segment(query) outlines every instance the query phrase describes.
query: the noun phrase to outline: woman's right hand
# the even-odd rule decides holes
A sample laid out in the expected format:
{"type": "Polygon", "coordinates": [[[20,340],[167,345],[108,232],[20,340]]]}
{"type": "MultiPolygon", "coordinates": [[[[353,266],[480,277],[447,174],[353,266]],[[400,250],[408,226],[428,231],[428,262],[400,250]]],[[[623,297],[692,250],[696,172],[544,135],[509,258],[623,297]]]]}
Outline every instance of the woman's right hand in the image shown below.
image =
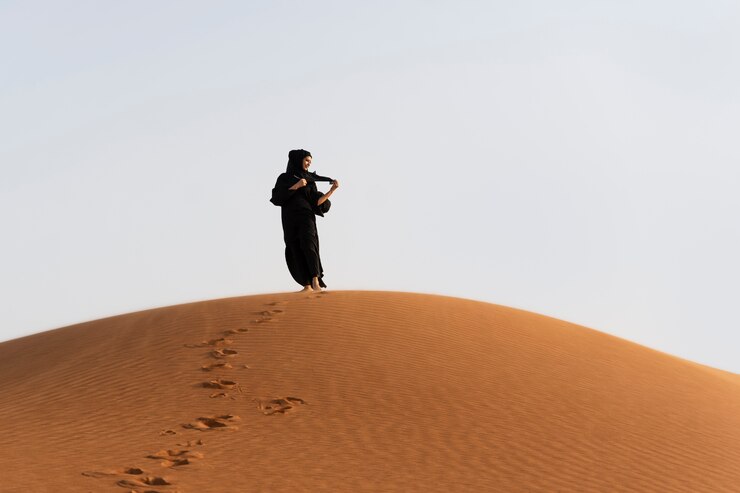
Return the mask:
{"type": "Polygon", "coordinates": [[[296,190],[303,187],[307,185],[307,180],[305,179],[301,179],[289,188],[291,189],[289,190],[296,190]]]}

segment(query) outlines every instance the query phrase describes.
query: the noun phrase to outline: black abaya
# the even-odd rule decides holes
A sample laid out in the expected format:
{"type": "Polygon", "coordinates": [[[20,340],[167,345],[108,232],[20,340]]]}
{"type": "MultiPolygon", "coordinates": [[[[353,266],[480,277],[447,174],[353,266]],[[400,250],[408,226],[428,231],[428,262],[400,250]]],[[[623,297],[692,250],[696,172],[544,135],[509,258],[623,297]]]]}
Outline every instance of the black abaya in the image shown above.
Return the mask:
{"type": "Polygon", "coordinates": [[[318,191],[314,181],[309,180],[307,185],[296,190],[289,189],[303,177],[297,169],[295,173],[284,173],[279,176],[272,191],[271,203],[281,207],[281,215],[285,245],[285,256],[289,271],[296,282],[302,286],[311,285],[313,277],[317,277],[321,287],[326,287],[323,279],[323,269],[321,263],[319,251],[319,240],[316,225],[316,214],[321,216],[330,209],[330,201],[326,200],[321,206],[316,205],[319,198],[324,195],[318,191]]]}

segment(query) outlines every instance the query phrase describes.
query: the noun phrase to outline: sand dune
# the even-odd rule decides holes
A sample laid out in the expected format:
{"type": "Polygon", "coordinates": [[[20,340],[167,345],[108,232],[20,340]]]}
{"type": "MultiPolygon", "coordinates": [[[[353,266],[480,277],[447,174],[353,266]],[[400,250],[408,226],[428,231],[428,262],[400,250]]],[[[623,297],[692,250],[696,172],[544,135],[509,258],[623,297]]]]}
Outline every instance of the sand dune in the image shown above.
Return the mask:
{"type": "Polygon", "coordinates": [[[682,360],[599,332],[543,316],[491,304],[429,295],[380,292],[330,292],[322,294],[273,294],[203,302],[139,312],[77,325],[0,344],[1,492],[88,492],[415,491],[581,491],[740,492],[740,377],[682,360]]]}

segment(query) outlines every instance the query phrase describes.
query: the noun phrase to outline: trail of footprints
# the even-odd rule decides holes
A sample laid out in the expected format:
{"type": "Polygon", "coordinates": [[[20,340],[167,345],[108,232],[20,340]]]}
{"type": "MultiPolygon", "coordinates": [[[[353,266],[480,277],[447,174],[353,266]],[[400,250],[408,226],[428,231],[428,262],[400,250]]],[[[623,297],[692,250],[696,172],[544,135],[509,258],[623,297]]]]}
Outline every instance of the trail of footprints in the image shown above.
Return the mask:
{"type": "MultiPolygon", "coordinates": [[[[212,391],[207,397],[236,400],[238,394],[245,393],[239,383],[219,373],[237,368],[249,369],[248,364],[231,364],[238,352],[229,346],[235,342],[234,337],[247,334],[250,328],[237,328],[224,331],[223,336],[192,344],[186,344],[185,347],[195,349],[207,349],[205,356],[210,360],[201,364],[200,369],[205,373],[210,373],[211,377],[196,384],[195,388],[204,388],[212,391]]],[[[126,467],[107,471],[89,471],[81,473],[86,477],[113,479],[116,485],[128,489],[130,493],[177,493],[175,482],[169,476],[155,474],[141,467],[126,467]]],[[[203,439],[190,439],[176,444],[174,448],[164,448],[143,457],[167,471],[174,472],[205,458],[205,454],[197,449],[205,445],[203,439]]],[[[231,414],[196,417],[191,422],[180,424],[178,428],[186,432],[237,431],[241,417],[231,414]]],[[[276,398],[257,400],[257,409],[264,415],[284,414],[297,406],[308,404],[302,398],[288,396],[276,398]]],[[[254,314],[259,316],[248,323],[259,327],[274,321],[285,310],[278,308],[288,302],[277,301],[266,304],[267,308],[254,314]]],[[[159,436],[171,436],[178,435],[177,429],[162,429],[159,436]]]]}

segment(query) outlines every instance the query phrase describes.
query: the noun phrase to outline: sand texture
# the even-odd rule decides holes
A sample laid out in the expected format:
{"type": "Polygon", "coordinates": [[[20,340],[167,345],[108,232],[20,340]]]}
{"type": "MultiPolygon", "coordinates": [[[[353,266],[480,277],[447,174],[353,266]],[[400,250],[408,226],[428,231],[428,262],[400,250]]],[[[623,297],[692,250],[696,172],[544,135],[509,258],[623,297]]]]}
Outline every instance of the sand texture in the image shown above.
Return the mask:
{"type": "Polygon", "coordinates": [[[272,294],[202,302],[139,312],[85,323],[0,344],[0,465],[0,492],[183,492],[196,493],[305,491],[358,492],[538,492],[569,491],[740,492],[740,376],[688,362],[584,327],[527,312],[480,302],[421,294],[341,291],[318,294],[272,294]]]}

